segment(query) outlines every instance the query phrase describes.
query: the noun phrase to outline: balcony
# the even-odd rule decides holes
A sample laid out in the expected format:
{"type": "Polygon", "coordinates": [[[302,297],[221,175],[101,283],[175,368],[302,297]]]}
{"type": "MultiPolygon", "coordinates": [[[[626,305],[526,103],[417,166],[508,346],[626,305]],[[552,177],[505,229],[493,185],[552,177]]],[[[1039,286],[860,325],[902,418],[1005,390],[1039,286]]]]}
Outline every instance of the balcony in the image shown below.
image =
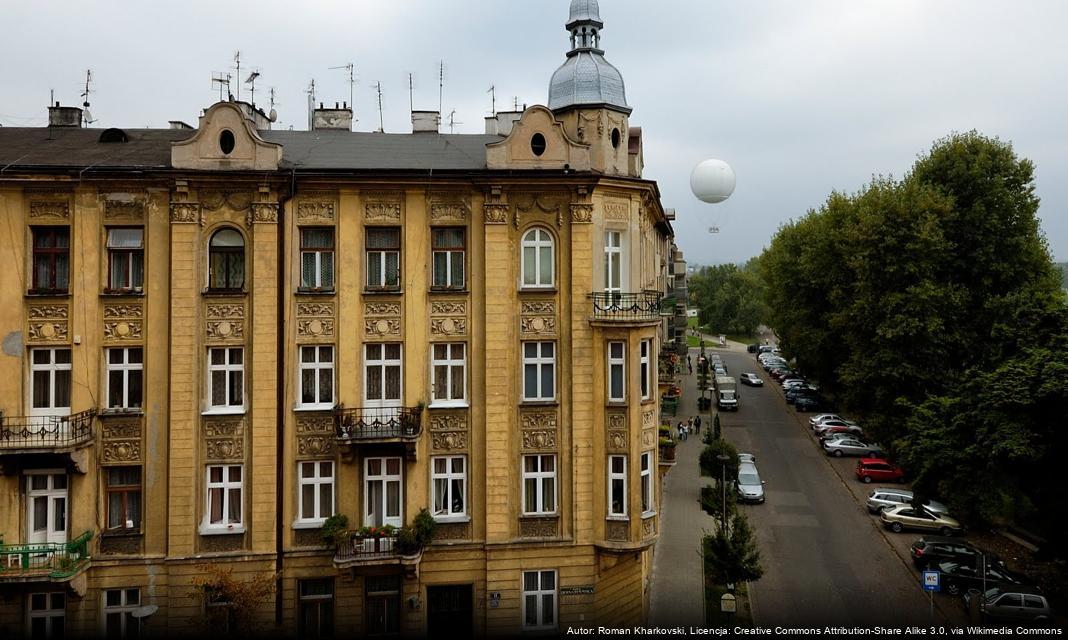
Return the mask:
{"type": "Polygon", "coordinates": [[[422,419],[423,407],[364,408],[345,408],[339,405],[334,411],[335,435],[337,442],[343,446],[352,446],[362,444],[400,444],[404,446],[410,461],[415,459],[416,445],[422,432],[422,419]]]}
{"type": "Polygon", "coordinates": [[[591,324],[598,325],[632,325],[645,326],[659,323],[662,303],[663,294],[658,291],[648,290],[636,293],[597,292],[589,295],[592,302],[592,308],[591,324]]]}
{"type": "Polygon", "coordinates": [[[5,416],[0,412],[0,455],[50,453],[63,453],[72,452],[92,444],[94,440],[93,426],[96,415],[95,408],[68,416],[5,416]]]}
{"type": "Polygon", "coordinates": [[[0,584],[41,582],[62,583],[70,582],[81,574],[90,564],[88,545],[93,536],[92,531],[87,531],[75,539],[65,543],[11,544],[0,544],[0,584]]]}

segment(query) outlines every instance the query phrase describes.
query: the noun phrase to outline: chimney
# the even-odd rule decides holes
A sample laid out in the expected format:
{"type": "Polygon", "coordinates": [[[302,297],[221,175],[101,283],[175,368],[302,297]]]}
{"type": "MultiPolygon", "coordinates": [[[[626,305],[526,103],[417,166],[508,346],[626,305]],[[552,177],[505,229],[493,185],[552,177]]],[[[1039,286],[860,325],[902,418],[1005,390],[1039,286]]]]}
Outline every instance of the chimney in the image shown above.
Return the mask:
{"type": "Polygon", "coordinates": [[[335,102],[335,107],[331,108],[326,107],[320,102],[319,108],[314,110],[312,125],[313,130],[338,130],[351,131],[353,117],[353,113],[352,109],[348,107],[347,102],[339,105],[335,102]]]}
{"type": "Polygon", "coordinates": [[[511,112],[497,112],[496,117],[486,117],[486,135],[497,135],[506,136],[510,134],[514,124],[522,117],[522,111],[515,111],[511,112]]]}
{"type": "Polygon", "coordinates": [[[49,126],[56,127],[80,127],[82,124],[82,109],[75,107],[62,107],[58,101],[55,105],[48,108],[49,116],[49,126]]]}
{"type": "Polygon", "coordinates": [[[413,127],[413,133],[439,133],[440,113],[437,111],[412,111],[411,116],[413,127]]]}

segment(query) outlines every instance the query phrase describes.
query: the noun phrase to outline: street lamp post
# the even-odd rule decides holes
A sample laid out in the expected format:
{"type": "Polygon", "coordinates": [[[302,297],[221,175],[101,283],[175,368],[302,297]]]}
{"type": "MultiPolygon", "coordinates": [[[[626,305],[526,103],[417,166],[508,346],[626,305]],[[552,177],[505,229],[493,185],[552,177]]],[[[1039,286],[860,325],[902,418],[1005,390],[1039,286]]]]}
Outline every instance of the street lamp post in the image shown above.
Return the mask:
{"type": "Polygon", "coordinates": [[[720,454],[717,458],[721,465],[721,491],[722,495],[721,518],[721,528],[724,532],[726,529],[726,493],[725,474],[726,464],[729,460],[728,456],[720,454]]]}

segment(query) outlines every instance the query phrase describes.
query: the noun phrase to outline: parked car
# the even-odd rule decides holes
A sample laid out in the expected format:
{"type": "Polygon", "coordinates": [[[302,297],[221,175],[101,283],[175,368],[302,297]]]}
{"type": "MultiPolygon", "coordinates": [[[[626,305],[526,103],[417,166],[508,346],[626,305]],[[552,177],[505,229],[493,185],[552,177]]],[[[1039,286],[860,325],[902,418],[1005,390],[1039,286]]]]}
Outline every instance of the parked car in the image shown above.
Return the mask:
{"type": "Polygon", "coordinates": [[[819,399],[818,398],[818,393],[816,389],[806,385],[787,390],[784,395],[787,403],[792,404],[796,402],[798,398],[805,396],[819,399]]]}
{"type": "Polygon", "coordinates": [[[807,380],[801,377],[797,376],[788,376],[780,381],[783,388],[785,390],[799,386],[808,384],[807,380]]]}
{"type": "Polygon", "coordinates": [[[859,425],[854,422],[842,420],[828,420],[814,426],[813,430],[818,434],[821,434],[832,428],[840,427],[847,428],[851,428],[859,430],[859,425]]]}
{"type": "MultiPolygon", "coordinates": [[[[886,508],[906,504],[911,504],[914,498],[913,492],[908,490],[889,488],[874,489],[870,494],[866,502],[869,513],[876,514],[886,508]]],[[[934,513],[947,514],[949,509],[940,502],[929,500],[923,505],[934,513]]]]}
{"type": "Polygon", "coordinates": [[[943,514],[936,514],[922,507],[918,509],[908,505],[900,505],[883,510],[880,517],[884,527],[895,532],[900,532],[907,529],[938,531],[943,536],[962,533],[964,528],[958,521],[943,514]]]}
{"type": "Polygon", "coordinates": [[[747,453],[739,453],[738,455],[739,465],[747,463],[756,464],[756,459],[755,455],[747,453]]]}
{"type": "Polygon", "coordinates": [[[820,431],[818,436],[821,442],[826,440],[835,439],[843,436],[854,437],[864,441],[864,435],[862,429],[857,426],[837,426],[827,428],[820,431]]]}
{"type": "Polygon", "coordinates": [[[758,344],[751,344],[747,345],[747,352],[750,353],[758,353],[758,350],[760,345],[758,344]]]}
{"type": "Polygon", "coordinates": [[[967,591],[964,597],[965,607],[969,609],[973,598],[979,598],[979,610],[984,622],[992,620],[1017,623],[1047,624],[1052,618],[1052,612],[1047,598],[1035,587],[1020,587],[1000,586],[988,589],[984,594],[977,591],[967,591]]]}
{"type": "Polygon", "coordinates": [[[759,476],[755,463],[740,463],[736,482],[738,502],[764,503],[765,499],[763,484],[759,476]]]}
{"type": "Polygon", "coordinates": [[[780,382],[788,377],[796,375],[796,372],[791,369],[787,368],[774,368],[768,372],[775,380],[780,382]]]}
{"type": "Polygon", "coordinates": [[[826,408],[827,405],[825,401],[818,397],[803,395],[797,398],[794,403],[796,410],[800,412],[815,411],[826,408]]]}
{"type": "Polygon", "coordinates": [[[717,377],[725,377],[728,375],[726,370],[722,367],[716,367],[714,371],[714,375],[717,377]]]}
{"type": "Polygon", "coordinates": [[[984,573],[982,562],[970,564],[947,561],[929,565],[930,569],[936,570],[942,574],[940,578],[940,586],[951,595],[961,595],[969,590],[980,590],[984,585],[984,574],[985,572],[985,587],[998,586],[1010,587],[1029,586],[1030,582],[1026,577],[1010,571],[1002,565],[998,564],[993,565],[988,563],[984,573]]]}
{"type": "Polygon", "coordinates": [[[744,384],[752,386],[763,386],[763,380],[757,374],[753,373],[744,373],[740,375],[740,381],[744,384]]]}
{"type": "MultiPolygon", "coordinates": [[[[971,544],[959,538],[928,535],[919,538],[912,543],[910,551],[913,563],[917,569],[923,570],[930,565],[949,560],[974,566],[981,561],[983,553],[971,544]]],[[[987,563],[1001,563],[991,554],[987,554],[987,563]]],[[[882,491],[896,491],[894,490],[877,490],[872,494],[882,491]]],[[[871,510],[871,502],[869,497],[869,510],[871,510]]]]}
{"type": "Polygon", "coordinates": [[[904,482],[904,471],[901,467],[891,463],[885,459],[877,458],[862,458],[858,463],[855,472],[857,479],[865,483],[870,483],[874,481],[883,482],[888,482],[893,481],[900,482],[904,482]]]}
{"type": "Polygon", "coordinates": [[[846,437],[824,441],[822,447],[827,454],[837,457],[841,457],[845,455],[875,457],[880,451],[879,445],[867,443],[853,437],[846,437]]]}
{"type": "Polygon", "coordinates": [[[830,420],[839,420],[846,421],[845,418],[837,414],[829,413],[821,413],[809,419],[810,426],[814,426],[817,424],[830,420]]]}

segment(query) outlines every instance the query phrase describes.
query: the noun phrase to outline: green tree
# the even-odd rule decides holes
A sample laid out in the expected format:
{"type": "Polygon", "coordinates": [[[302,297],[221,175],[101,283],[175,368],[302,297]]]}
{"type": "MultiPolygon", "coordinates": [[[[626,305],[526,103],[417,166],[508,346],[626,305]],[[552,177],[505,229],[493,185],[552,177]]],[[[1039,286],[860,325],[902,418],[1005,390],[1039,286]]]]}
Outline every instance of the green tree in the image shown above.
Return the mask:
{"type": "Polygon", "coordinates": [[[728,527],[721,527],[714,534],[706,535],[702,541],[702,546],[706,575],[715,582],[721,584],[755,581],[762,577],[761,557],[753,531],[744,515],[738,511],[731,519],[728,527]]]}
{"type": "Polygon", "coordinates": [[[718,483],[722,475],[725,470],[728,484],[736,480],[738,471],[738,452],[732,444],[721,438],[705,446],[699,456],[699,465],[702,476],[714,478],[718,483]],[[719,462],[718,456],[726,456],[727,461],[723,463],[719,462]]]}

